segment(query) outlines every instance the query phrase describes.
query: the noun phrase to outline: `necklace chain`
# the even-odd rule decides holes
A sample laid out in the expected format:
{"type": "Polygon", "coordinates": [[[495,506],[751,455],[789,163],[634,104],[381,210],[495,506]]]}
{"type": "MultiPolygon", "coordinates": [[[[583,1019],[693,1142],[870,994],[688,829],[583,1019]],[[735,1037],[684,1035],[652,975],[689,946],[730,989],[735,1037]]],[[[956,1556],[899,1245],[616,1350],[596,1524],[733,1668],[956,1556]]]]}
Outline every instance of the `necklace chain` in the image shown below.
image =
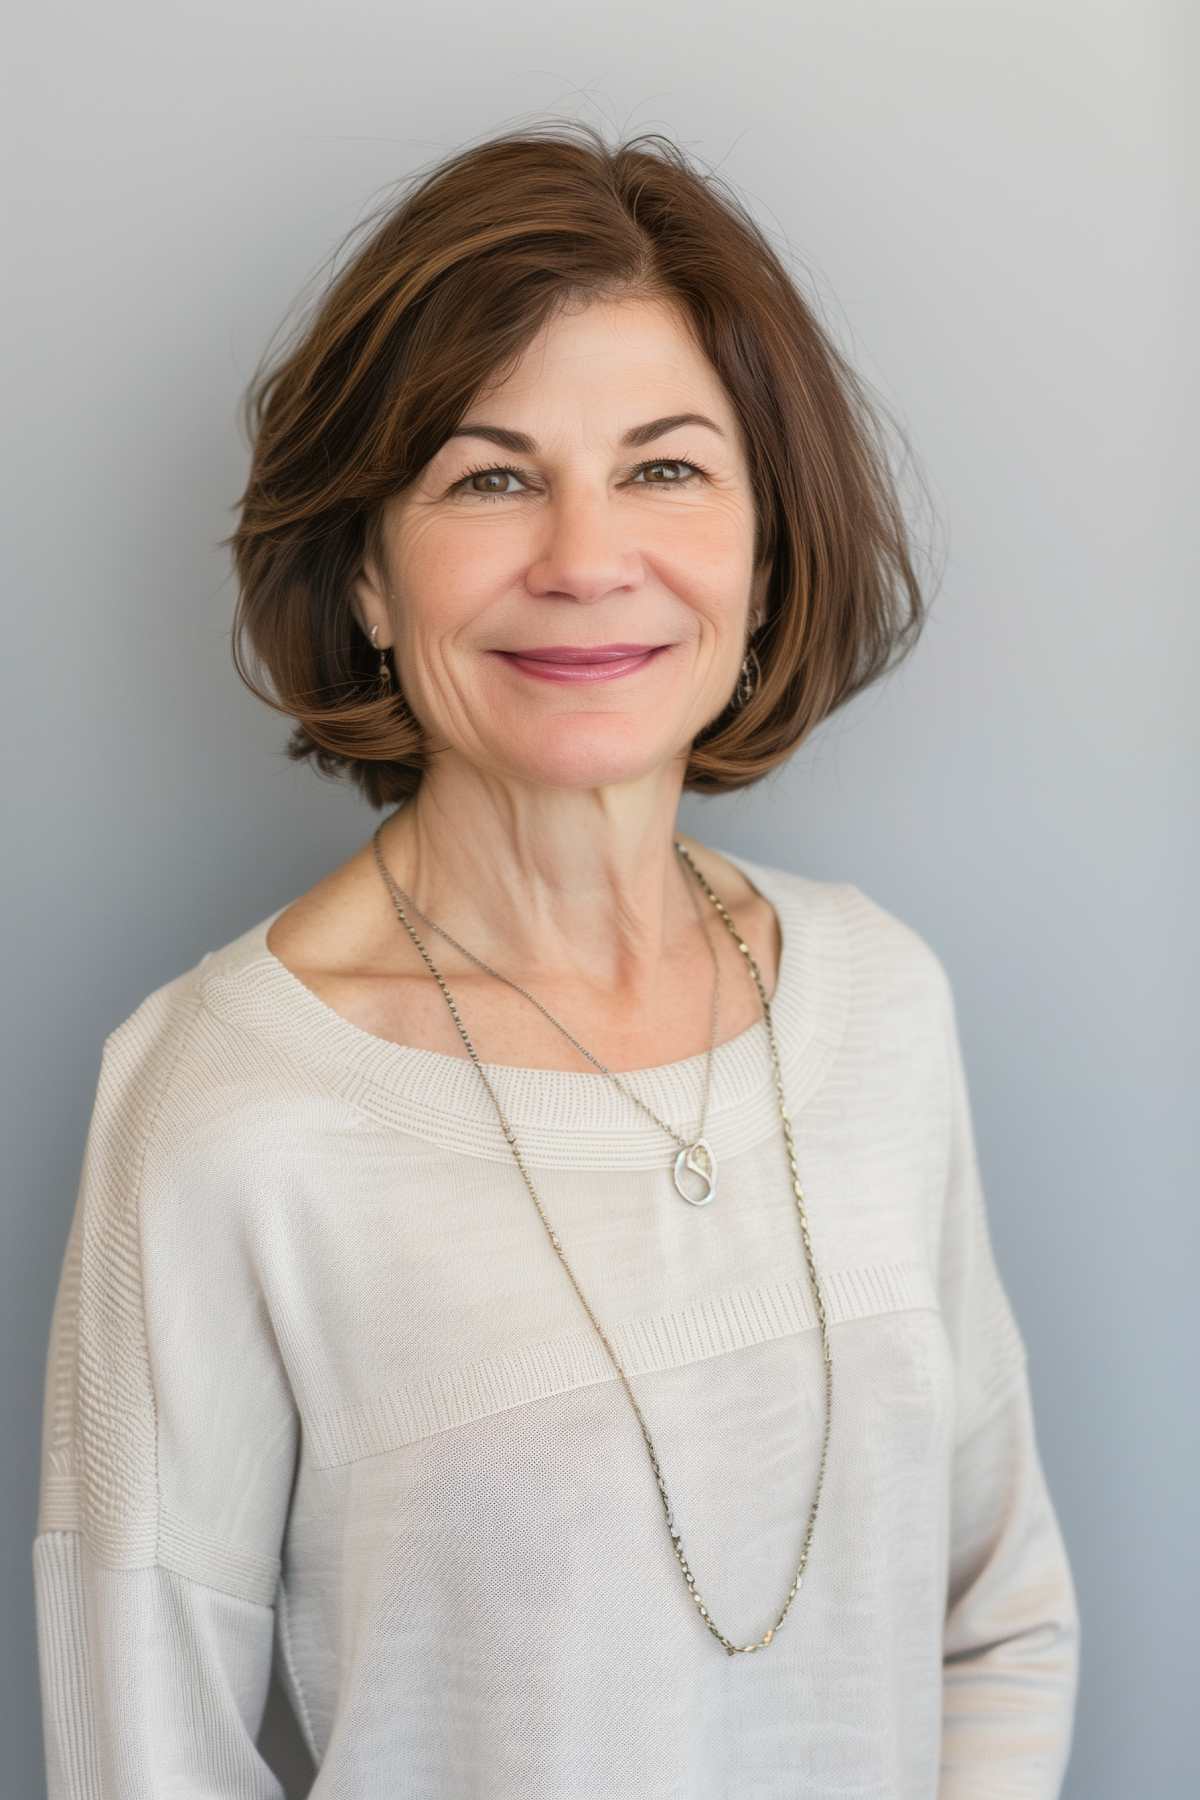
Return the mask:
{"type": "MultiPolygon", "coordinates": [[[[408,919],[401,901],[405,897],[385,867],[379,843],[382,822],[372,837],[375,858],[401,920],[441,990],[465,1046],[496,1109],[503,1132],[554,1249],[614,1365],[638,1421],[659,1490],[674,1553],[701,1617],[728,1654],[752,1653],[771,1644],[791,1606],[806,1571],[826,1471],[832,1419],[832,1366],[827,1315],[813,1252],[806,1209],[798,1172],[790,1117],[786,1108],[780,1064],[769,1003],[758,965],[727,910],[679,840],[673,844],[733,936],[746,961],[758,992],[767,1029],[774,1081],[809,1276],[822,1342],[825,1390],[825,1420],[815,1494],[810,1509],[798,1567],[780,1613],[762,1637],[744,1645],[733,1642],[718,1628],[703,1600],[686,1557],[661,1468],[646,1421],[613,1346],[578,1283],[533,1186],[512,1129],[461,1020],[456,1003],[408,919]]],[[[460,945],[455,945],[480,966],[488,967],[460,945]]],[[[430,920],[425,920],[451,943],[456,942],[430,920]]],[[[604,1067],[580,1045],[576,1046],[599,1067],[604,1067]]],[[[500,978],[523,993],[527,991],[504,976],[500,978]]],[[[423,919],[425,915],[410,901],[410,909],[423,919]]],[[[717,996],[714,988],[714,1040],[717,996]]],[[[682,1143],[669,1126],[662,1127],[682,1143]]],[[[525,995],[546,1012],[532,995],[525,995]]]]}
{"type": "MultiPolygon", "coordinates": [[[[423,912],[396,882],[384,863],[379,842],[382,823],[374,835],[375,856],[382,875],[398,906],[404,900],[413,913],[484,971],[519,991],[596,1067],[678,1144],[680,1153],[675,1160],[675,1185],[681,1196],[696,1206],[708,1204],[715,1196],[716,1174],[715,1156],[705,1137],[711,1082],[712,1060],[717,1038],[720,965],[695,883],[686,883],[713,963],[714,978],[709,1047],[706,1058],[704,1094],[699,1125],[694,1140],[684,1139],[562,1025],[538,998],[517,982],[491,967],[423,912]],[[701,1195],[695,1198],[683,1187],[682,1172],[685,1166],[705,1182],[701,1195]]],[[[426,956],[429,968],[436,972],[426,956]]]]}

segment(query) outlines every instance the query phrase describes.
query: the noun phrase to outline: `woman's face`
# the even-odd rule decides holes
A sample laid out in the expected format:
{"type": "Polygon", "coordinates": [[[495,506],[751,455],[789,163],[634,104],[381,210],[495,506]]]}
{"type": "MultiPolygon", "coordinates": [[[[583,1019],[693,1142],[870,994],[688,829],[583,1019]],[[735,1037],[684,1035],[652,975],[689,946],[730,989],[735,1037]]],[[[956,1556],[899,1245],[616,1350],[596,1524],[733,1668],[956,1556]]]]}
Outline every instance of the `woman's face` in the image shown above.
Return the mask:
{"type": "Polygon", "coordinates": [[[761,616],[769,569],[753,569],[754,509],[740,427],[719,378],[676,316],[661,305],[640,301],[596,302],[558,318],[533,341],[510,376],[475,398],[458,430],[385,513],[386,572],[367,565],[358,588],[359,618],[381,623],[380,642],[392,641],[401,688],[432,743],[487,771],[541,784],[586,786],[634,779],[685,755],[694,737],[728,702],[742,661],[749,619],[761,616]],[[654,654],[610,679],[562,681],[529,672],[511,653],[555,647],[589,649],[616,644],[654,647],[654,654]],[[647,426],[680,414],[704,415],[657,429],[647,426]]]}

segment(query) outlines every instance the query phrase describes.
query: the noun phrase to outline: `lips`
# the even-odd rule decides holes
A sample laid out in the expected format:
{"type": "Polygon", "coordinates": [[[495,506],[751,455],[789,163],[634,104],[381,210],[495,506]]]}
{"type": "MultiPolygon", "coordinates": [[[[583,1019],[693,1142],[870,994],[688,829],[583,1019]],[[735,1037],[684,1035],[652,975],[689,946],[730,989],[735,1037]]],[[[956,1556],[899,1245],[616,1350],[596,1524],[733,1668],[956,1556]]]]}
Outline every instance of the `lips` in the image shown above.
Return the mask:
{"type": "Polygon", "coordinates": [[[633,656],[641,656],[660,646],[632,643],[615,643],[602,646],[581,646],[555,645],[504,652],[528,660],[546,661],[563,664],[614,661],[633,656]]]}
{"type": "Polygon", "coordinates": [[[533,652],[495,652],[513,669],[536,678],[561,682],[600,682],[613,680],[645,668],[671,646],[633,647],[632,654],[612,645],[602,649],[567,652],[564,646],[551,654],[543,649],[533,652]]]}

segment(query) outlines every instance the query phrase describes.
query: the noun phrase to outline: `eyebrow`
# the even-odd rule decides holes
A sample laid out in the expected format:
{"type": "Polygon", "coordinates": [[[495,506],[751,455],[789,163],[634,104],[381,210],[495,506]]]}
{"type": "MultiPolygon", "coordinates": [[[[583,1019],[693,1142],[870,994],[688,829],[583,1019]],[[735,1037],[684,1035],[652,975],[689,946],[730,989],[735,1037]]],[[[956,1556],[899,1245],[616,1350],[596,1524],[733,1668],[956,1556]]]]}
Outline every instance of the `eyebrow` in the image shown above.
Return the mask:
{"type": "MultiPolygon", "coordinates": [[[[703,414],[691,411],[664,416],[633,427],[624,433],[620,441],[624,447],[638,447],[684,425],[697,425],[707,428],[722,438],[726,435],[715,422],[703,414]]],[[[523,433],[479,422],[469,422],[458,427],[448,435],[447,443],[455,438],[472,437],[483,439],[515,453],[538,454],[538,447],[534,439],[523,433]]]]}

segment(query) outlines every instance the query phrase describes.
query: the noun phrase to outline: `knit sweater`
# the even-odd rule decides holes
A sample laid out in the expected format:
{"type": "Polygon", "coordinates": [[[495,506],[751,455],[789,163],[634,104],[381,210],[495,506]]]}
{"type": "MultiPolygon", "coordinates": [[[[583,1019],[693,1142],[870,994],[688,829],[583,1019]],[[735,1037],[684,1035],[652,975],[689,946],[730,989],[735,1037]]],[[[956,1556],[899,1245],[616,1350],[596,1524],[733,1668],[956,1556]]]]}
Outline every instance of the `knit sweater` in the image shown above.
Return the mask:
{"type": "MultiPolygon", "coordinates": [[[[690,1206],[673,1183],[675,1143],[604,1074],[485,1064],[561,1249],[625,1370],[654,1442],[695,1593],[684,1579],[642,1432],[626,1391],[534,1207],[489,1095],[471,1060],[377,1037],[325,1005],[265,945],[276,911],[147,996],[106,1038],[49,1335],[39,1510],[32,1552],[49,1800],[280,1800],[283,1789],[256,1746],[273,1660],[317,1769],[313,1800],[1048,1800],[1059,1794],[1072,1736],[1080,1640],[1075,1588],[1036,1444],[1026,1352],[991,1246],[951,987],[942,961],[920,934],[850,883],[815,879],[727,853],[776,909],[783,945],[771,1010],[829,1336],[833,1405],[827,1465],[804,1579],[770,1644],[729,1655],[705,1620],[742,1645],[772,1627],[795,1578],[819,1473],[826,1400],[824,1356],[762,1017],[715,1050],[706,1134],[718,1166],[713,1202],[690,1206]]],[[[620,1077],[684,1137],[699,1123],[704,1054],[620,1077]]]]}

